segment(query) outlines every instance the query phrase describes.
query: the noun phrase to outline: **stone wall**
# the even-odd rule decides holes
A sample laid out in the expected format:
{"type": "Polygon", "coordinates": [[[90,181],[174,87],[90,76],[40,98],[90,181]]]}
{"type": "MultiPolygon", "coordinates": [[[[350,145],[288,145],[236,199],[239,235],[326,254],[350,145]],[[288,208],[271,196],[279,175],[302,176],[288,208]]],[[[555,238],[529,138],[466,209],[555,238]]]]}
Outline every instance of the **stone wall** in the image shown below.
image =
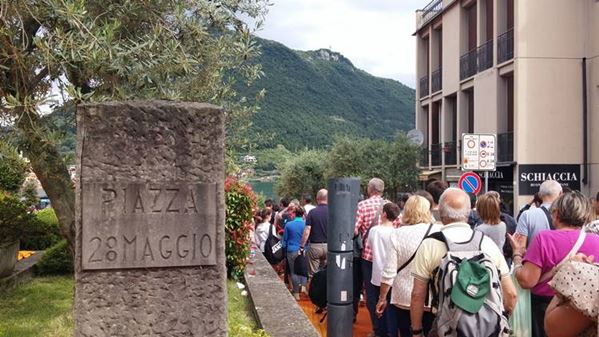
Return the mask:
{"type": "Polygon", "coordinates": [[[282,281],[262,253],[257,252],[254,264],[246,266],[245,278],[248,290],[254,306],[256,315],[261,326],[270,337],[319,337],[320,335],[306,316],[282,281]]]}
{"type": "Polygon", "coordinates": [[[207,104],[158,101],[135,101],[119,103],[106,103],[80,106],[77,113],[78,167],[76,228],[75,293],[75,335],[83,337],[150,336],[226,336],[226,276],[224,246],[224,112],[220,108],[207,104]],[[197,242],[211,242],[196,250],[196,230],[202,230],[197,235],[197,242]],[[120,193],[120,189],[134,188],[137,192],[120,193]],[[175,196],[181,188],[187,186],[182,197],[175,196]],[[213,193],[204,191],[211,185],[213,193]],[[132,201],[130,195],[138,197],[132,201]]]}

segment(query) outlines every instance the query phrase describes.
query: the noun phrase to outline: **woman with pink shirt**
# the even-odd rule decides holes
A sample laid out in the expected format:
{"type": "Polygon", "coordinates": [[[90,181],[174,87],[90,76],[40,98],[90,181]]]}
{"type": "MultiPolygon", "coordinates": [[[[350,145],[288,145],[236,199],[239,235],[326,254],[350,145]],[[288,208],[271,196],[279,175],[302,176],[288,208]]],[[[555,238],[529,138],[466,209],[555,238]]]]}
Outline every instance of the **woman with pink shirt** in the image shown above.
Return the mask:
{"type": "Polygon", "coordinates": [[[516,278],[523,289],[531,289],[532,323],[532,337],[547,336],[544,330],[544,316],[548,305],[555,294],[549,283],[556,271],[556,266],[568,258],[570,254],[582,253],[588,255],[599,256],[599,236],[592,233],[581,232],[581,228],[591,220],[592,207],[588,199],[578,191],[562,194],[552,205],[551,210],[552,220],[556,229],[543,231],[536,236],[527,249],[519,242],[515,236],[509,236],[514,253],[513,257],[516,278]],[[581,243],[577,250],[577,241],[581,243]]]}

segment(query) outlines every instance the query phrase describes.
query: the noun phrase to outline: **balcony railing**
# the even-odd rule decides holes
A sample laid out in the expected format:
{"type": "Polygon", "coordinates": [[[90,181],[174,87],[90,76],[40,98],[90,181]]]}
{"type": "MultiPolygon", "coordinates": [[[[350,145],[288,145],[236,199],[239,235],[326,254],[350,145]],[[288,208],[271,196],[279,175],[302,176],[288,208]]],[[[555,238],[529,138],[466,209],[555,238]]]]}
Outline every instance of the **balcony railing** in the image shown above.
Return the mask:
{"type": "Polygon", "coordinates": [[[442,70],[440,67],[439,69],[431,73],[431,93],[435,93],[441,90],[442,88],[442,70]]]}
{"type": "Polygon", "coordinates": [[[497,135],[498,147],[498,162],[511,162],[514,160],[513,153],[513,132],[502,133],[497,135]]]}
{"type": "Polygon", "coordinates": [[[460,57],[460,80],[463,80],[473,76],[477,73],[477,50],[473,49],[460,57]]]}
{"type": "Polygon", "coordinates": [[[429,95],[429,79],[428,75],[420,78],[420,97],[425,97],[429,95]]]}
{"type": "Polygon", "coordinates": [[[442,164],[442,144],[431,144],[431,151],[430,149],[431,155],[431,166],[441,166],[442,164]]]}
{"type": "Polygon", "coordinates": [[[486,42],[478,47],[477,55],[478,53],[478,71],[481,72],[492,67],[493,65],[493,40],[491,39],[486,42]]]}
{"type": "Polygon", "coordinates": [[[456,165],[457,163],[457,147],[456,149],[457,144],[454,140],[449,142],[445,142],[444,144],[443,151],[445,158],[445,165],[456,165]]]}
{"type": "Polygon", "coordinates": [[[433,0],[425,7],[421,10],[422,12],[418,25],[418,29],[425,25],[442,12],[443,8],[443,1],[441,0],[433,0]]]}
{"type": "Polygon", "coordinates": [[[428,148],[424,147],[423,147],[421,151],[420,164],[421,167],[427,167],[428,169],[429,163],[429,153],[428,148]]]}
{"type": "Polygon", "coordinates": [[[499,35],[497,43],[498,43],[498,63],[502,63],[509,60],[513,58],[514,54],[514,33],[512,28],[500,35],[499,35]]]}

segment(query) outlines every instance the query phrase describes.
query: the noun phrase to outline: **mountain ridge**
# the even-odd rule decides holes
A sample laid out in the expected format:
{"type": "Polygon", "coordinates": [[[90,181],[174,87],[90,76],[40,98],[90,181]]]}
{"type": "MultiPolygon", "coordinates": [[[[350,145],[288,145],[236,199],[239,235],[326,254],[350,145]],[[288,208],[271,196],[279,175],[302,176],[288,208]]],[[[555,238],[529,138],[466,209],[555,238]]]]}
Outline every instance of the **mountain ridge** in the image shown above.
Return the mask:
{"type": "Polygon", "coordinates": [[[262,64],[264,76],[248,88],[240,86],[237,90],[241,96],[253,97],[252,92],[265,88],[266,96],[260,103],[261,110],[253,117],[252,136],[258,148],[269,148],[280,144],[291,150],[326,147],[332,143],[335,135],[348,135],[361,137],[390,139],[398,131],[407,131],[414,127],[414,90],[396,80],[376,77],[354,66],[350,60],[340,53],[324,48],[308,51],[293,50],[276,41],[256,38],[263,54],[255,60],[262,64]],[[269,133],[275,135],[271,138],[262,136],[269,133]]]}

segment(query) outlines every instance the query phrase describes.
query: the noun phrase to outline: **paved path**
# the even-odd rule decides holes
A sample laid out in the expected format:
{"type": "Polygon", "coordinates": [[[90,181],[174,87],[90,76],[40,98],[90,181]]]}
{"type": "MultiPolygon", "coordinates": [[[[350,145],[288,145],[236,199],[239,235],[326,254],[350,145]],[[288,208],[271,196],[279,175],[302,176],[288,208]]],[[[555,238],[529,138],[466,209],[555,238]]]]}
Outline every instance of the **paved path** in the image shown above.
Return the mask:
{"type": "MultiPolygon", "coordinates": [[[[314,305],[310,301],[308,297],[301,293],[301,299],[299,303],[301,307],[306,315],[311,321],[321,335],[323,337],[327,337],[326,330],[327,330],[326,319],[321,323],[320,322],[324,314],[316,314],[314,311],[314,305]]],[[[366,337],[371,330],[371,325],[367,310],[365,306],[362,303],[359,310],[357,321],[354,325],[353,333],[353,337],[366,337]]]]}

